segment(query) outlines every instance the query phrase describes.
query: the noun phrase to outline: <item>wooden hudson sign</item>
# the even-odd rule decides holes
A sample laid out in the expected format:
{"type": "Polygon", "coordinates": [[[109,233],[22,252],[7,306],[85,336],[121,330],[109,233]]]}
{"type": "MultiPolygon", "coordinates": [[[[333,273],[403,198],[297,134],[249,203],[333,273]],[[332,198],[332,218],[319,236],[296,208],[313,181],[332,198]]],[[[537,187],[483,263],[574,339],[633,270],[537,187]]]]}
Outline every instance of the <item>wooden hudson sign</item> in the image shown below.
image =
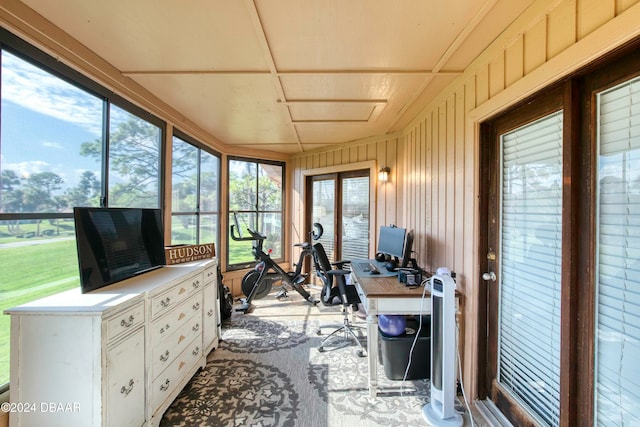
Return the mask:
{"type": "Polygon", "coordinates": [[[211,244],[189,245],[178,245],[165,247],[166,265],[171,265],[211,258],[215,256],[215,246],[212,242],[211,244]]]}

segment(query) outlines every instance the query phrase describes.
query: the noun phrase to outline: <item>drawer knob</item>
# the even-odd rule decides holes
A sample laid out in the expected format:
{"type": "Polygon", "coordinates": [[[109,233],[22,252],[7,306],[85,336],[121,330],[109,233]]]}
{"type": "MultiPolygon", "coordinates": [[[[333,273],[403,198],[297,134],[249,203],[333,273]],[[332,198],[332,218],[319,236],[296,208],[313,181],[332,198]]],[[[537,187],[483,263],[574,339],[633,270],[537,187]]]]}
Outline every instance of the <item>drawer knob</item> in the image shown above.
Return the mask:
{"type": "Polygon", "coordinates": [[[193,288],[195,289],[199,288],[200,284],[199,280],[195,280],[192,284],[193,288]]]}
{"type": "Polygon", "coordinates": [[[210,309],[207,313],[207,314],[209,317],[213,316],[213,311],[214,313],[213,309],[210,309]]]}
{"type": "Polygon", "coordinates": [[[170,326],[168,323],[166,326],[160,329],[160,332],[161,334],[166,333],[164,332],[170,328],[170,326]]]}
{"type": "Polygon", "coordinates": [[[194,311],[195,311],[199,310],[200,306],[200,305],[197,301],[192,307],[194,311]]]}
{"type": "Polygon", "coordinates": [[[123,394],[126,396],[132,391],[134,384],[134,380],[132,379],[131,378],[128,384],[128,387],[122,386],[121,389],[121,394],[123,394]]]}
{"type": "Polygon", "coordinates": [[[160,390],[162,391],[166,391],[169,387],[170,381],[169,379],[166,379],[165,383],[160,386],[160,390]]]}
{"type": "Polygon", "coordinates": [[[123,327],[127,328],[131,326],[133,326],[132,325],[134,321],[134,316],[132,315],[130,315],[128,319],[122,319],[121,323],[119,324],[123,327]]]}
{"type": "Polygon", "coordinates": [[[198,328],[200,328],[198,323],[196,323],[192,328],[193,331],[196,332],[200,329],[198,328]]]}
{"type": "Polygon", "coordinates": [[[199,347],[196,346],[192,353],[194,355],[192,356],[196,356],[198,355],[200,351],[199,347]]]}
{"type": "Polygon", "coordinates": [[[160,359],[162,362],[166,362],[169,358],[169,354],[170,354],[168,350],[166,350],[164,354],[160,355],[160,359]]]}
{"type": "Polygon", "coordinates": [[[170,297],[168,297],[166,298],[160,302],[161,306],[166,308],[167,307],[169,306],[171,300],[170,297]]]}

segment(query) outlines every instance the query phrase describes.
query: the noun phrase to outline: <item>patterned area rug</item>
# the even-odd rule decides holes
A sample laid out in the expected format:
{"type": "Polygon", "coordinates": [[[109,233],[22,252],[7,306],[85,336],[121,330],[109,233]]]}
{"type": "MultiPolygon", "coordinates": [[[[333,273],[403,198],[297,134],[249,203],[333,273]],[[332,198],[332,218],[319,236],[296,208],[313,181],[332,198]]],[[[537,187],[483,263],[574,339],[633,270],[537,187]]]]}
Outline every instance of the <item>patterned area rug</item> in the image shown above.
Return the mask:
{"type": "Polygon", "coordinates": [[[427,425],[421,414],[422,408],[429,400],[429,380],[401,381],[388,381],[380,365],[378,397],[374,399],[369,397],[368,390],[367,358],[358,357],[355,352],[356,347],[338,337],[324,353],[316,350],[323,337],[316,334],[319,322],[313,320],[277,321],[248,316],[236,316],[224,327],[221,345],[209,355],[206,368],[198,372],[166,412],[161,422],[161,427],[178,426],[289,426],[293,427],[374,426],[414,426],[427,425]]]}

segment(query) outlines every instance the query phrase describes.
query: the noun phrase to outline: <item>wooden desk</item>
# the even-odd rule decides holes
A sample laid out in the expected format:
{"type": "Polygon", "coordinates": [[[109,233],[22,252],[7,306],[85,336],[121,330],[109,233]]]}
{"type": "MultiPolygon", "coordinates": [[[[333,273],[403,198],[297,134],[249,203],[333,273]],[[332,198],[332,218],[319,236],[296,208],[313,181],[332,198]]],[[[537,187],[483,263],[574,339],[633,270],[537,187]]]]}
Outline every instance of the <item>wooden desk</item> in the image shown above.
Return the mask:
{"type": "Polygon", "coordinates": [[[423,314],[431,314],[430,291],[425,292],[424,287],[410,288],[399,282],[397,276],[389,277],[380,277],[373,275],[357,275],[353,272],[351,276],[351,281],[355,285],[362,304],[367,312],[367,350],[369,362],[369,391],[371,397],[375,397],[377,393],[378,349],[378,315],[383,314],[418,315],[423,314]]]}

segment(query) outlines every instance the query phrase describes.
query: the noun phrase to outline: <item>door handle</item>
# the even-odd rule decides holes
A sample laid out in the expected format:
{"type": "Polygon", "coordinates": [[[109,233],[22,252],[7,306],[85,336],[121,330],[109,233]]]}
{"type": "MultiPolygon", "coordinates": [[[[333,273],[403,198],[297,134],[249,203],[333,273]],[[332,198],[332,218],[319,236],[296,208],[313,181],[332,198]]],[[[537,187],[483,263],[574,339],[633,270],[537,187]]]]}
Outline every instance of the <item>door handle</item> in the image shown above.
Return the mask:
{"type": "Polygon", "coordinates": [[[486,272],[482,275],[482,279],[486,281],[490,281],[495,282],[497,278],[496,274],[492,271],[490,272],[486,272]]]}

